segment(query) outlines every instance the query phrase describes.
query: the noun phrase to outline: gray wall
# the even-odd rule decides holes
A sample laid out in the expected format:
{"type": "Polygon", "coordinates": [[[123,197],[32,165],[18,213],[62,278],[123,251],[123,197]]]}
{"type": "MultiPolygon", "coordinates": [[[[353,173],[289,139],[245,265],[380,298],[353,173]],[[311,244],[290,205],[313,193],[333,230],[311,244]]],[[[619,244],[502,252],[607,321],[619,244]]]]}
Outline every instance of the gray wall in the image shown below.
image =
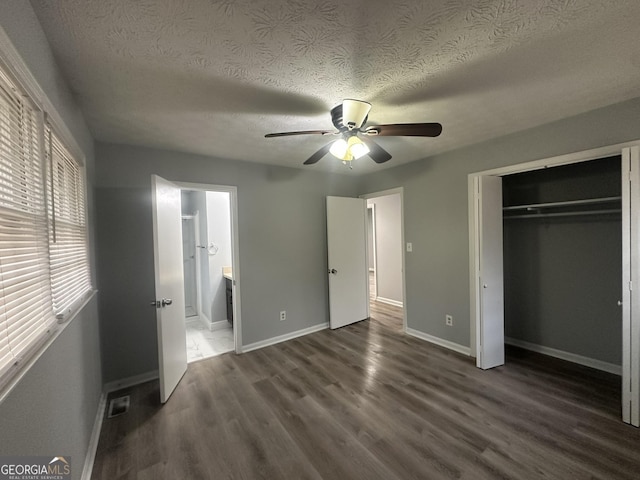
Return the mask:
{"type": "Polygon", "coordinates": [[[621,364],[621,311],[616,302],[621,299],[621,224],[619,216],[581,221],[577,217],[552,220],[510,220],[505,227],[505,336],[572,353],[617,365],[621,364]]]}
{"type": "Polygon", "coordinates": [[[367,204],[375,204],[375,223],[377,296],[398,302],[403,302],[402,283],[402,247],[401,224],[401,198],[399,193],[373,198],[367,200],[367,204]]]}
{"type": "MultiPolygon", "coordinates": [[[[408,327],[465,346],[470,346],[470,323],[467,177],[469,173],[580,151],[621,142],[640,139],[640,98],[626,102],[452,152],[366,176],[362,180],[360,190],[361,194],[402,186],[404,191],[405,241],[413,243],[413,253],[405,253],[406,273],[406,310],[408,327]],[[454,318],[453,328],[445,325],[445,313],[451,313],[454,318]]],[[[444,136],[448,132],[444,124],[444,136]]]]}
{"type": "MultiPolygon", "coordinates": [[[[4,455],[67,455],[72,457],[73,479],[80,478],[101,392],[102,382],[101,376],[97,304],[95,297],[75,318],[36,362],[0,406],[0,451],[4,455]]],[[[32,73],[51,101],[84,152],[88,176],[89,222],[93,222],[93,142],[78,108],[60,73],[35,15],[28,2],[21,0],[4,0],[0,5],[0,23],[32,73]]],[[[92,258],[95,251],[92,240],[92,258]]],[[[89,238],[94,239],[92,230],[89,238]]]]}
{"type": "Polygon", "coordinates": [[[150,186],[153,173],[174,181],[238,186],[239,267],[242,302],[242,323],[243,345],[249,344],[328,322],[326,258],[325,195],[357,196],[357,180],[351,176],[267,166],[246,162],[233,162],[200,156],[136,147],[98,143],[96,149],[98,235],[100,239],[98,265],[102,288],[100,311],[102,321],[105,382],[149,372],[157,368],[155,312],[148,305],[154,294],[152,223],[150,186]],[[287,310],[287,321],[279,321],[280,310],[287,310]]]}

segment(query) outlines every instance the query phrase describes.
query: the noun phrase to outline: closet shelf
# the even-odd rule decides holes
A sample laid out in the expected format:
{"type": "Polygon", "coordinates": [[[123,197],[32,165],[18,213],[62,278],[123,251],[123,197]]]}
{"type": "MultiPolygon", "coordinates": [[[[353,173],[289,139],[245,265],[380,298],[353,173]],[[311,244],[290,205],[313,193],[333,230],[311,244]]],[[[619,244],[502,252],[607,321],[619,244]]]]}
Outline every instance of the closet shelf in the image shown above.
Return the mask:
{"type": "Polygon", "coordinates": [[[620,196],[609,197],[553,202],[519,205],[503,207],[505,214],[504,219],[531,218],[553,217],[572,216],[595,215],[615,214],[621,212],[620,204],[621,200],[620,196]]]}

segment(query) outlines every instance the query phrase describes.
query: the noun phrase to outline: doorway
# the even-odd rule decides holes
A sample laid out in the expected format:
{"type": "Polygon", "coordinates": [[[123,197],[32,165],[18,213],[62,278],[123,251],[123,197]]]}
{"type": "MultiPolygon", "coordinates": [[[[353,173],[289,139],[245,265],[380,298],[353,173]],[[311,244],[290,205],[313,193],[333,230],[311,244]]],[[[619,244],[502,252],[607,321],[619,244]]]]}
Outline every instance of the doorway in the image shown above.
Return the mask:
{"type": "Polygon", "coordinates": [[[185,318],[187,357],[188,362],[197,361],[234,350],[233,308],[227,300],[233,297],[226,293],[232,290],[233,272],[233,249],[231,219],[231,195],[228,191],[196,190],[183,188],[181,192],[185,309],[185,318]]]}
{"type": "Polygon", "coordinates": [[[369,295],[371,318],[380,322],[391,328],[406,331],[406,322],[404,304],[405,294],[404,281],[404,249],[402,188],[368,194],[361,197],[367,201],[367,257],[369,281],[369,295]]]}
{"type": "MultiPolygon", "coordinates": [[[[640,426],[640,389],[638,383],[640,367],[640,340],[635,332],[640,331],[640,296],[634,295],[630,279],[640,276],[640,263],[636,239],[640,229],[640,222],[636,221],[640,213],[640,148],[636,142],[611,146],[472,174],[468,176],[469,200],[471,339],[471,354],[476,357],[477,367],[485,369],[500,365],[505,362],[493,361],[504,355],[504,302],[501,285],[503,280],[502,263],[502,185],[501,178],[507,175],[590,161],[621,154],[622,216],[622,290],[619,295],[622,299],[616,303],[622,309],[622,420],[636,426],[640,426]],[[490,237],[485,238],[485,233],[495,231],[486,225],[498,226],[500,241],[491,241],[490,237]]],[[[552,205],[540,204],[533,207],[547,207],[552,205]]],[[[600,202],[611,199],[596,199],[600,202]]]]}

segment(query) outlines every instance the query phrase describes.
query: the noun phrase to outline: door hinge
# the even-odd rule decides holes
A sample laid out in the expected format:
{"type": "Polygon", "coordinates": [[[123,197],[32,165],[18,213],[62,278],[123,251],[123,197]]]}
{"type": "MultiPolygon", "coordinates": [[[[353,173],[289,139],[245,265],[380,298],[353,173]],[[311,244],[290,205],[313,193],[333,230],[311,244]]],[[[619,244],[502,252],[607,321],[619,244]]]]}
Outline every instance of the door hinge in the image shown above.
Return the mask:
{"type": "Polygon", "coordinates": [[[629,291],[632,291],[632,281],[629,281],[629,291]]]}

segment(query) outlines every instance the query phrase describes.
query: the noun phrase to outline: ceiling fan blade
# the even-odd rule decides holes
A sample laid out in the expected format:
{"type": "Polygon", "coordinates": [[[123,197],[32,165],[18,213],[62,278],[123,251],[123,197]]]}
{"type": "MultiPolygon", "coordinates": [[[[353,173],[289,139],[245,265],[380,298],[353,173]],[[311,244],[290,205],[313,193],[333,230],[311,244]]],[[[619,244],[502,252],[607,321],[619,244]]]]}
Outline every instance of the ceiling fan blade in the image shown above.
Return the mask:
{"type": "Polygon", "coordinates": [[[370,149],[368,154],[377,164],[383,163],[391,159],[393,157],[388,152],[371,139],[363,135],[362,140],[366,145],[370,149]]]}
{"type": "Polygon", "coordinates": [[[436,137],[440,135],[442,131],[442,125],[438,123],[410,123],[408,124],[398,124],[376,125],[366,127],[365,133],[369,135],[390,136],[411,136],[436,137]]]}
{"type": "Polygon", "coordinates": [[[296,131],[290,132],[270,133],[265,135],[265,138],[269,138],[286,136],[301,135],[313,134],[328,135],[332,135],[338,133],[333,131],[319,130],[311,130],[309,131],[296,131]]]}
{"type": "Polygon", "coordinates": [[[304,162],[304,165],[309,165],[317,163],[318,161],[328,153],[333,143],[329,143],[321,148],[317,151],[310,157],[304,162]]]}

